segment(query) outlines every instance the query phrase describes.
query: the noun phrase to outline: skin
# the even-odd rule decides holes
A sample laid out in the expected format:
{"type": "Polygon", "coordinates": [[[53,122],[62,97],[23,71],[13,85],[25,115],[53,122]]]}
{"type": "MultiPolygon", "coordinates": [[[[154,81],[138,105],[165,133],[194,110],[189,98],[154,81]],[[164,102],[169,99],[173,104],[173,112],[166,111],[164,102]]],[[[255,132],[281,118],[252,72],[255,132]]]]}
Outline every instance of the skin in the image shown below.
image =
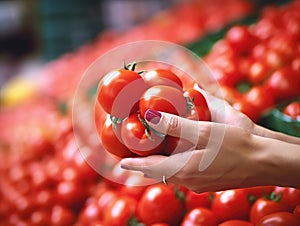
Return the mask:
{"type": "Polygon", "coordinates": [[[300,180],[298,180],[300,171],[300,139],[295,137],[266,129],[254,123],[245,115],[231,107],[227,102],[212,96],[205,93],[206,98],[212,115],[212,122],[194,121],[163,112],[157,124],[147,121],[152,128],[162,133],[184,138],[195,144],[193,148],[189,150],[179,150],[170,156],[155,155],[141,158],[126,158],[121,161],[121,167],[130,170],[141,171],[147,177],[153,178],[161,181],[163,176],[167,177],[167,182],[183,185],[196,192],[217,191],[228,189],[268,185],[273,185],[300,188],[300,180]]]}

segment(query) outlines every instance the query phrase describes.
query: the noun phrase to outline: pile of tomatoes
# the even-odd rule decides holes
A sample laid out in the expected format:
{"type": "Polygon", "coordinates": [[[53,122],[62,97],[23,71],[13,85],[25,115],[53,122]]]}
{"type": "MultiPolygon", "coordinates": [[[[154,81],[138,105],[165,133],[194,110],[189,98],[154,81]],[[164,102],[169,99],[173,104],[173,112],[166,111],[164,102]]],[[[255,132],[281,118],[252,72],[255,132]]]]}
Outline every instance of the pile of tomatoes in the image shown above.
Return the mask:
{"type": "Polygon", "coordinates": [[[221,84],[225,99],[232,103],[234,107],[248,115],[254,121],[258,122],[263,113],[273,107],[279,102],[299,97],[300,93],[300,21],[299,11],[300,7],[299,1],[294,1],[281,7],[269,6],[264,9],[260,17],[256,23],[249,26],[243,25],[238,25],[234,26],[227,31],[224,38],[220,40],[213,46],[211,52],[204,58],[212,70],[217,80],[221,84]]]}
{"type": "MultiPolygon", "coordinates": [[[[145,114],[148,109],[169,113],[194,120],[210,121],[210,113],[206,100],[200,91],[192,87],[194,83],[191,77],[190,81],[185,77],[183,80],[169,68],[152,68],[146,71],[136,72],[135,69],[136,63],[132,63],[117,70],[113,70],[103,77],[99,84],[97,96],[97,100],[99,105],[105,112],[107,116],[102,125],[98,125],[100,135],[102,143],[106,150],[118,158],[141,156],[146,156],[154,154],[159,154],[170,155],[181,144],[180,150],[187,150],[192,144],[185,140],[160,133],[150,127],[145,119],[145,114]]],[[[95,114],[96,118],[101,116],[95,114]]]]}
{"type": "Polygon", "coordinates": [[[240,189],[228,190],[220,192],[207,192],[199,194],[191,191],[183,187],[171,184],[165,185],[161,183],[151,185],[134,187],[123,185],[110,186],[106,184],[100,184],[94,195],[89,198],[78,219],[78,225],[107,225],[111,226],[126,225],[177,226],[175,225],[186,226],[251,226],[284,225],[295,226],[300,225],[300,190],[292,188],[269,186],[240,189]]]}

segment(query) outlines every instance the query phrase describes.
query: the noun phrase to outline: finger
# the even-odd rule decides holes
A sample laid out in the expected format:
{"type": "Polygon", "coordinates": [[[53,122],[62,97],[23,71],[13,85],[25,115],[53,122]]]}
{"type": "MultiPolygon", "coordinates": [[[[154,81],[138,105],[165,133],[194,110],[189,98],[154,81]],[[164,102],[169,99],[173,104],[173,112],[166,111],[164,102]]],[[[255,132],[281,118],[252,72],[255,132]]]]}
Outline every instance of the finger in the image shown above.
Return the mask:
{"type": "Polygon", "coordinates": [[[170,135],[175,137],[182,138],[190,142],[196,147],[202,147],[206,145],[210,134],[211,124],[210,122],[195,121],[180,117],[179,116],[163,112],[159,112],[151,109],[148,109],[145,114],[145,118],[150,127],[161,133],[170,135]]]}
{"type": "Polygon", "coordinates": [[[140,158],[126,158],[121,160],[121,168],[129,170],[141,171],[145,176],[159,180],[163,179],[162,178],[163,175],[168,179],[172,178],[172,177],[184,167],[191,158],[193,151],[186,151],[188,152],[179,153],[168,157],[160,155],[154,155],[146,157],[140,158]]]}

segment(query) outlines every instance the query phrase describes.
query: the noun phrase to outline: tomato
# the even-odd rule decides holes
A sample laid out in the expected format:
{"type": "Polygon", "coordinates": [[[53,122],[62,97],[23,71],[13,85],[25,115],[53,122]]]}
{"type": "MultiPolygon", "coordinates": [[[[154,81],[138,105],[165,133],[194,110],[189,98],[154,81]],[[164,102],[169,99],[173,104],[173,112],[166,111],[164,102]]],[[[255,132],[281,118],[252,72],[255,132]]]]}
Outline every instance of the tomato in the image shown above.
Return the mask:
{"type": "Polygon", "coordinates": [[[269,214],[281,211],[285,211],[286,209],[286,207],[282,204],[279,202],[274,200],[270,200],[264,197],[260,197],[262,198],[257,199],[252,206],[250,212],[250,221],[255,224],[261,219],[265,216],[269,214]]]}
{"type": "Polygon", "coordinates": [[[266,80],[265,86],[268,91],[270,91],[270,95],[272,92],[274,96],[277,100],[279,100],[296,97],[300,95],[300,78],[299,74],[294,71],[289,67],[285,67],[277,70],[266,80]]]}
{"type": "Polygon", "coordinates": [[[128,225],[129,220],[134,216],[136,208],[137,202],[136,200],[130,197],[125,196],[121,196],[116,199],[109,205],[107,209],[104,209],[103,224],[106,225],[116,226],[123,225],[128,225]]]}
{"type": "Polygon", "coordinates": [[[293,117],[291,118],[297,119],[299,118],[300,120],[300,101],[295,101],[290,103],[283,109],[283,113],[288,116],[293,117]]]}
{"type": "Polygon", "coordinates": [[[292,211],[296,206],[298,204],[300,204],[300,190],[295,188],[289,187],[276,187],[273,192],[280,196],[280,201],[282,204],[287,206],[288,210],[292,211]]]}
{"type": "Polygon", "coordinates": [[[141,96],[139,104],[139,108],[141,116],[144,117],[145,112],[149,109],[153,109],[159,111],[165,112],[181,116],[183,116],[187,113],[186,106],[186,102],[182,91],[170,86],[154,86],[150,88],[141,96]]]}
{"type": "Polygon", "coordinates": [[[50,225],[51,214],[50,216],[49,211],[43,210],[37,210],[35,211],[31,214],[30,221],[31,224],[37,226],[43,226],[50,225]]]}
{"type": "Polygon", "coordinates": [[[124,143],[127,146],[129,150],[136,154],[141,156],[145,156],[153,154],[157,154],[162,152],[164,138],[158,135],[149,128],[145,127],[141,120],[144,120],[137,114],[132,114],[122,122],[121,132],[121,136],[124,143]]]}
{"type": "Polygon", "coordinates": [[[184,97],[186,98],[187,102],[188,113],[185,117],[190,119],[202,121],[209,121],[211,118],[209,108],[205,98],[200,92],[192,88],[187,90],[184,93],[184,97]]]}
{"type": "Polygon", "coordinates": [[[254,201],[259,198],[264,197],[269,197],[273,191],[275,187],[276,186],[258,186],[254,187],[244,188],[244,189],[249,196],[253,196],[254,201]]]}
{"type": "Polygon", "coordinates": [[[262,82],[269,76],[270,70],[269,66],[265,63],[260,61],[255,61],[257,62],[252,63],[249,69],[248,78],[253,84],[258,84],[262,82]]]}
{"type": "Polygon", "coordinates": [[[300,217],[300,203],[294,208],[293,212],[294,214],[300,217]]]}
{"type": "Polygon", "coordinates": [[[97,99],[103,109],[109,114],[115,117],[119,118],[123,118],[127,117],[130,113],[138,111],[138,102],[140,97],[145,91],[148,87],[144,80],[138,73],[131,70],[125,69],[118,69],[120,70],[115,70],[109,73],[102,78],[99,84],[98,90],[97,99]]]}
{"type": "Polygon", "coordinates": [[[235,58],[231,57],[225,55],[224,57],[223,55],[216,58],[215,59],[214,66],[211,66],[212,73],[215,78],[220,84],[220,85],[224,85],[233,87],[234,86],[243,79],[242,75],[239,72],[239,66],[237,61],[235,58]]]}
{"type": "Polygon", "coordinates": [[[289,212],[277,212],[267,215],[260,220],[256,225],[257,226],[299,226],[300,224],[300,219],[295,215],[289,212]]]}
{"type": "Polygon", "coordinates": [[[269,109],[273,106],[275,102],[274,98],[268,91],[265,87],[261,86],[254,86],[246,93],[244,98],[245,98],[248,103],[252,103],[252,105],[256,108],[254,109],[262,114],[264,112],[269,109]]]}
{"type": "Polygon", "coordinates": [[[191,225],[200,226],[217,226],[218,224],[218,220],[214,213],[210,210],[206,208],[202,207],[198,207],[193,209],[192,209],[187,213],[182,221],[181,226],[193,226],[191,225]]]}
{"type": "Polygon", "coordinates": [[[221,87],[220,85],[221,92],[222,90],[222,95],[224,99],[225,100],[231,104],[235,103],[239,99],[240,99],[242,94],[238,92],[235,88],[228,86],[222,85],[221,87]]]}
{"type": "Polygon", "coordinates": [[[75,222],[75,217],[74,213],[67,208],[59,205],[54,205],[51,211],[51,225],[54,226],[60,226],[73,225],[75,222]]]}
{"type": "Polygon", "coordinates": [[[251,33],[247,26],[237,25],[229,29],[227,33],[226,34],[225,39],[232,47],[234,51],[237,55],[244,55],[248,53],[251,48],[255,45],[256,41],[257,41],[255,36],[251,34],[251,33]]]}
{"type": "Polygon", "coordinates": [[[253,226],[255,225],[250,222],[242,220],[229,220],[224,222],[223,222],[217,226],[253,226]]]}
{"type": "Polygon", "coordinates": [[[148,226],[157,222],[166,223],[172,225],[177,225],[183,217],[184,210],[184,206],[182,201],[176,195],[174,191],[174,187],[170,185],[159,184],[155,184],[150,186],[146,189],[138,203],[137,208],[137,216],[140,221],[148,226]]]}
{"type": "Polygon", "coordinates": [[[106,151],[107,151],[111,154],[117,159],[119,160],[126,157],[132,157],[137,156],[129,150],[123,143],[121,136],[121,127],[120,123],[112,124],[111,120],[108,116],[107,118],[103,125],[101,135],[101,140],[102,144],[106,151]]]}
{"type": "Polygon", "coordinates": [[[267,89],[263,86],[253,86],[253,87],[234,103],[233,102],[233,107],[247,115],[247,116],[255,122],[259,120],[263,113],[269,109],[275,104],[275,100],[271,93],[269,93],[267,89]]]}
{"type": "Polygon", "coordinates": [[[159,68],[157,69],[150,70],[142,74],[142,76],[145,81],[149,86],[150,87],[160,85],[169,86],[182,90],[183,86],[182,82],[178,76],[170,70],[166,69],[159,68]]]}
{"type": "Polygon", "coordinates": [[[218,218],[222,221],[233,219],[247,219],[250,209],[250,204],[249,202],[247,193],[242,189],[235,189],[233,190],[227,190],[216,194],[213,200],[212,205],[212,209],[218,218]]]}
{"type": "Polygon", "coordinates": [[[165,143],[163,149],[163,154],[167,155],[168,156],[172,154],[183,152],[189,150],[190,150],[193,148],[195,148],[195,145],[191,142],[183,138],[171,136],[167,135],[165,138],[165,143]]]}
{"type": "Polygon", "coordinates": [[[196,193],[192,191],[189,190],[186,195],[185,202],[185,206],[187,210],[189,210],[193,209],[197,207],[203,207],[210,208],[213,197],[213,193],[209,192],[200,193],[196,193]]]}

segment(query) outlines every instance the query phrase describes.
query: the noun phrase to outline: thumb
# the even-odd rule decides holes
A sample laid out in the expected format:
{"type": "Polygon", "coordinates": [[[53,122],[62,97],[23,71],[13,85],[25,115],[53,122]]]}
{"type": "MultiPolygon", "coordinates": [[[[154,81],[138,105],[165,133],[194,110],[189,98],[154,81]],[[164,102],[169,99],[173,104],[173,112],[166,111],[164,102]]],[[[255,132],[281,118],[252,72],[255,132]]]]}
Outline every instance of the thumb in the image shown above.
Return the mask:
{"type": "MultiPolygon", "coordinates": [[[[148,109],[145,113],[144,117],[146,121],[149,125],[151,127],[157,131],[164,134],[180,138],[183,138],[191,142],[196,146],[203,141],[209,136],[209,132],[210,124],[207,122],[195,121],[180,117],[176,115],[171,114],[150,109],[148,109]],[[200,139],[204,138],[202,141],[200,139]]],[[[204,141],[203,144],[204,146],[204,141]]]]}

